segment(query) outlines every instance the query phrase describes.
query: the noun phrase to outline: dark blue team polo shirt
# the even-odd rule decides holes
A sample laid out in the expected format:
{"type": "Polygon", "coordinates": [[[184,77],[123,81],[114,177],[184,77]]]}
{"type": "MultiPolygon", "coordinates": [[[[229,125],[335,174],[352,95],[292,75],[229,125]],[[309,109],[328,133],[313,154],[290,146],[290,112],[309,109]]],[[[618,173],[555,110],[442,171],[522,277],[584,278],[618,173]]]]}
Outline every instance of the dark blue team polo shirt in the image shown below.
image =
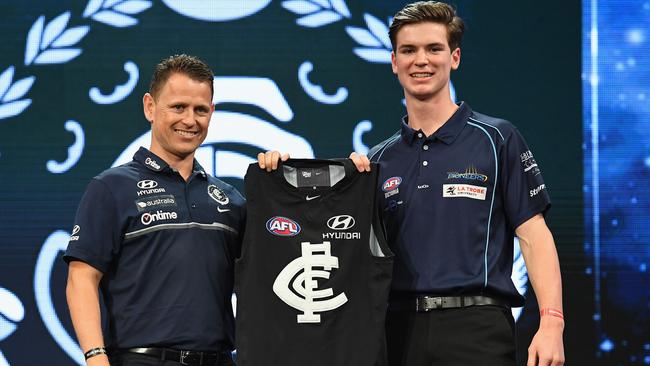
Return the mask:
{"type": "Polygon", "coordinates": [[[135,155],[132,162],[105,171],[91,181],[79,205],[71,238],[64,259],[84,261],[103,273],[100,287],[107,310],[108,326],[103,330],[107,347],[118,348],[157,346],[194,350],[224,350],[234,348],[234,323],[231,302],[233,286],[233,260],[238,256],[245,219],[244,199],[233,187],[207,174],[196,161],[193,173],[187,182],[161,159],[142,147],[135,155]]]}
{"type": "Polygon", "coordinates": [[[462,103],[452,117],[432,135],[427,137],[422,131],[416,131],[409,127],[407,116],[403,120],[401,131],[372,149],[369,155],[372,161],[380,164],[379,200],[387,236],[395,254],[393,290],[441,295],[480,294],[499,296],[506,299],[514,306],[523,306],[523,297],[519,295],[511,280],[513,257],[513,241],[517,227],[538,213],[544,213],[550,206],[550,200],[538,166],[523,137],[511,123],[474,112],[466,103],[462,103]]]}

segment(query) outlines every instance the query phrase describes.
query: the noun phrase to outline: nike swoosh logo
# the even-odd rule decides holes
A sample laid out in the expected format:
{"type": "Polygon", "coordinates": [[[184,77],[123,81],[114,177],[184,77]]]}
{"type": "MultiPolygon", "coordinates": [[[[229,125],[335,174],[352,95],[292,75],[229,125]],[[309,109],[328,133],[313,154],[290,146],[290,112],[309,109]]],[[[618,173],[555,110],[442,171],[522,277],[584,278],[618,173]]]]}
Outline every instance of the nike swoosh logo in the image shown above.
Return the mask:
{"type": "Polygon", "coordinates": [[[218,212],[222,213],[230,211],[230,209],[222,209],[221,207],[217,207],[218,212]]]}
{"type": "Polygon", "coordinates": [[[310,201],[319,197],[321,196],[319,195],[315,195],[317,196],[306,196],[306,200],[309,201],[310,201]]]}

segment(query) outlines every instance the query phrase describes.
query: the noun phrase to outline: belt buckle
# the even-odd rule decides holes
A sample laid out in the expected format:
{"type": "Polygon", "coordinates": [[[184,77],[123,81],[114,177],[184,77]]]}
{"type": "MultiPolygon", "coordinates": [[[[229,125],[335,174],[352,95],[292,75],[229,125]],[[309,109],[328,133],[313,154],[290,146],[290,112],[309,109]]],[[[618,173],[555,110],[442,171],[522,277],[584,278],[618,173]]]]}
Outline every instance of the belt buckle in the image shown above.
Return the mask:
{"type": "Polygon", "coordinates": [[[428,312],[434,309],[439,309],[443,307],[443,301],[442,297],[436,297],[424,296],[416,298],[416,312],[428,312]]]}
{"type": "Polygon", "coordinates": [[[199,357],[193,356],[197,353],[190,351],[185,351],[181,350],[180,353],[180,358],[179,362],[180,364],[185,366],[194,365],[200,365],[201,363],[201,358],[199,357]]]}

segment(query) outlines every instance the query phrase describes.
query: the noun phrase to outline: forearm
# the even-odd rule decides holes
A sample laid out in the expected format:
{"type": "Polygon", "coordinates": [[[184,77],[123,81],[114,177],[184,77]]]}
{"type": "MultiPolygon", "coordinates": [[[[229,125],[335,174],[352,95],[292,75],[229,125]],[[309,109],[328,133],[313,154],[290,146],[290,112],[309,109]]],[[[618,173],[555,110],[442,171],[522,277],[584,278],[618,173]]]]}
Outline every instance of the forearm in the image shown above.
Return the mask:
{"type": "MultiPolygon", "coordinates": [[[[521,248],[526,264],[530,280],[536,295],[538,303],[540,309],[553,309],[563,312],[562,299],[562,287],[559,261],[553,237],[550,231],[547,227],[541,215],[532,219],[517,230],[521,248]]],[[[541,322],[545,322],[548,316],[544,316],[541,322]]]]}
{"type": "MultiPolygon", "coordinates": [[[[68,306],[75,331],[83,353],[91,349],[104,346],[104,342],[102,334],[98,288],[97,284],[98,280],[77,275],[71,270],[68,280],[66,291],[68,306]]],[[[88,359],[86,363],[90,366],[108,365],[108,358],[104,355],[99,355],[88,359]]]]}
{"type": "Polygon", "coordinates": [[[564,319],[562,313],[562,291],[559,261],[553,238],[541,214],[535,216],[518,227],[516,231],[521,246],[521,250],[525,260],[530,280],[537,297],[540,309],[554,309],[553,313],[541,316],[539,328],[528,349],[528,366],[538,365],[543,366],[560,366],[564,364],[563,334],[564,326],[564,319]]]}

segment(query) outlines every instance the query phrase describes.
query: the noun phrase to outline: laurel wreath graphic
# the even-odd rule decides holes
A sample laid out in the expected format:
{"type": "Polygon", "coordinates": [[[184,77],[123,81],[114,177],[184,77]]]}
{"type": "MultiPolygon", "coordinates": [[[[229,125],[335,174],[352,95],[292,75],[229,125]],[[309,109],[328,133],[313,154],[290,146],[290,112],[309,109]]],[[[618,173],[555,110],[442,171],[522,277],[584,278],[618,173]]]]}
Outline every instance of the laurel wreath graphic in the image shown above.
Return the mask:
{"type": "MultiPolygon", "coordinates": [[[[72,12],[68,11],[59,15],[47,23],[43,14],[33,24],[28,32],[26,39],[24,62],[24,66],[67,63],[82,54],[82,49],[76,46],[90,31],[90,25],[81,25],[68,28],[72,12]]],[[[362,59],[374,63],[390,63],[391,44],[387,34],[388,25],[369,13],[364,13],[365,28],[349,25],[345,27],[345,32],[360,46],[354,48],[353,52],[362,59]]],[[[353,18],[344,0],[287,0],[282,2],[282,7],[291,12],[301,16],[295,21],[300,27],[317,28],[346,19],[353,18]]],[[[82,19],[90,19],[117,28],[131,27],[138,24],[138,19],[133,16],[152,7],[152,1],[146,0],[89,0],[82,15],[82,19]]],[[[36,76],[28,76],[14,82],[15,66],[11,65],[0,74],[0,121],[16,116],[24,112],[31,105],[32,100],[25,97],[36,80],[36,76]]]]}
{"type": "MultiPolygon", "coordinates": [[[[40,16],[33,24],[27,34],[25,47],[24,64],[26,66],[49,64],[60,64],[68,62],[79,56],[82,52],[81,48],[75,46],[90,32],[90,26],[84,25],[67,28],[71,17],[71,11],[63,13],[46,23],[44,14],[40,16]]],[[[152,6],[151,0],[90,0],[82,16],[107,25],[120,28],[138,25],[138,20],[130,15],[138,14],[152,6]]],[[[5,119],[19,115],[31,105],[32,99],[22,99],[29,91],[36,80],[36,76],[28,76],[14,82],[15,66],[11,65],[0,74],[0,120],[5,119]]]]}
{"type": "MultiPolygon", "coordinates": [[[[345,29],[349,36],[363,47],[355,47],[353,52],[359,57],[369,62],[378,63],[390,63],[390,54],[392,49],[388,33],[388,26],[379,19],[368,13],[364,13],[364,18],[367,28],[363,28],[352,26],[346,26],[345,29]]],[[[342,20],[344,18],[350,19],[351,15],[347,6],[343,0],[288,0],[281,3],[284,8],[294,13],[303,16],[295,20],[297,24],[304,27],[314,28],[319,27],[342,20]]]]}

